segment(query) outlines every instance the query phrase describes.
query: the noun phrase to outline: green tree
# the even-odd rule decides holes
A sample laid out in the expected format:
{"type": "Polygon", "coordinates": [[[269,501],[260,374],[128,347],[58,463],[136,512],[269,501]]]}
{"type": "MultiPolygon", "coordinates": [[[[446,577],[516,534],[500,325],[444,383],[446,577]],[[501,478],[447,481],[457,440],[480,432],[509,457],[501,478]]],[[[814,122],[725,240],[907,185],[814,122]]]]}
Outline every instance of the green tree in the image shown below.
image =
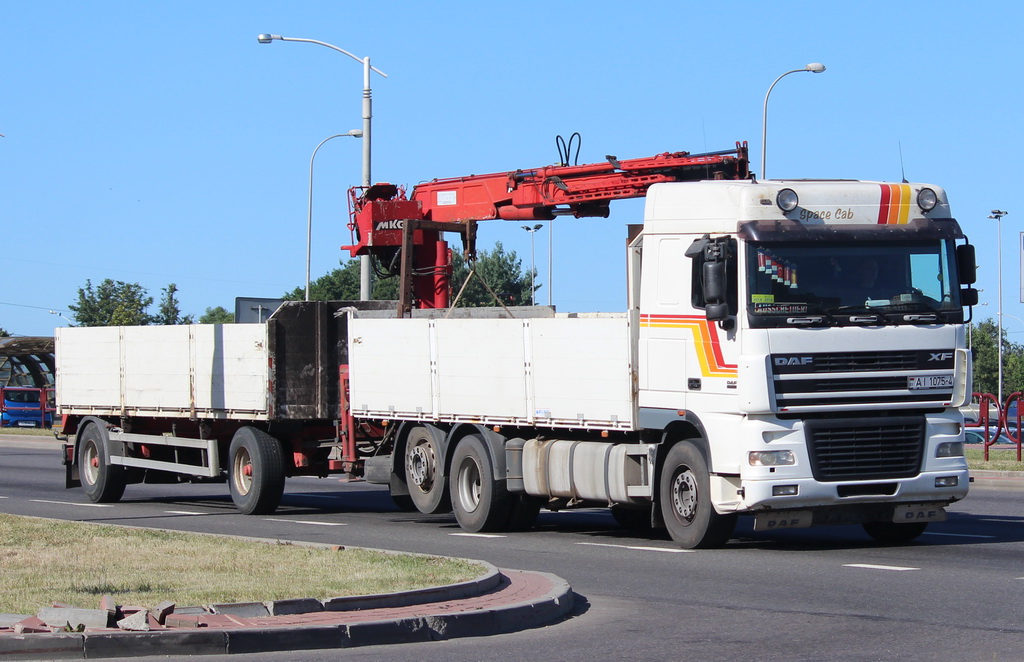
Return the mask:
{"type": "MultiPolygon", "coordinates": [[[[529,305],[531,301],[530,273],[523,273],[521,261],[514,251],[506,253],[501,243],[497,241],[492,251],[480,251],[476,264],[477,275],[470,281],[457,305],[461,307],[490,306],[499,305],[480,283],[481,277],[501,299],[505,305],[529,305]]],[[[330,272],[310,283],[310,299],[322,301],[329,300],[355,300],[359,298],[359,260],[355,259],[343,263],[341,267],[330,272]]],[[[398,298],[398,277],[375,278],[373,288],[373,298],[377,300],[393,300],[398,298]]],[[[453,301],[468,276],[470,268],[460,253],[455,252],[453,259],[453,273],[450,286],[453,301]]],[[[282,296],[287,300],[305,300],[305,287],[299,286],[282,296]]]]}
{"type": "Polygon", "coordinates": [[[188,324],[193,323],[194,319],[192,315],[181,316],[180,305],[176,295],[178,289],[175,283],[171,283],[166,287],[162,289],[163,295],[160,302],[158,314],[153,318],[153,322],[157,324],[167,325],[188,324]]]}
{"type": "Polygon", "coordinates": [[[78,288],[78,302],[67,307],[73,312],[78,326],[144,325],[152,323],[153,318],[146,312],[154,300],[139,283],[128,283],[106,279],[94,288],[91,280],[87,280],[84,288],[78,288]]]}
{"type": "Polygon", "coordinates": [[[207,307],[199,319],[199,324],[225,324],[234,322],[234,314],[230,312],[221,306],[207,307]]]}
{"type": "MultiPolygon", "coordinates": [[[[974,385],[973,390],[977,392],[998,394],[998,347],[996,340],[998,333],[998,324],[990,318],[971,325],[971,340],[973,359],[974,385]]],[[[1024,345],[1009,341],[1004,327],[1002,340],[1003,352],[1003,391],[1004,397],[1016,391],[1024,391],[1024,345]]]]}
{"type": "Polygon", "coordinates": [[[10,333],[5,330],[6,329],[0,328],[0,337],[10,337],[10,333]]]}

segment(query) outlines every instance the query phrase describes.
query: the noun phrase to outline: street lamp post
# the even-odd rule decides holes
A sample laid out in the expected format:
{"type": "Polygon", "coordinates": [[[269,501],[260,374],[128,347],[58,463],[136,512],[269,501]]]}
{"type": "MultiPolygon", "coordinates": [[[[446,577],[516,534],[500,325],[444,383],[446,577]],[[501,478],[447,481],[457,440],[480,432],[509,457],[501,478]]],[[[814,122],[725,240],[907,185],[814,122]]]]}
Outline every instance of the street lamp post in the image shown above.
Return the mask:
{"type": "MultiPolygon", "coordinates": [[[[372,109],[372,92],[370,84],[370,74],[371,70],[386,78],[387,74],[370,65],[370,57],[360,58],[343,49],[328,43],[313,39],[284,37],[280,35],[268,34],[259,34],[258,39],[259,43],[270,43],[275,40],[311,43],[321,45],[341,53],[363,64],[363,90],[362,113],[363,124],[362,133],[363,144],[362,163],[362,186],[367,189],[371,184],[371,131],[372,109]]],[[[360,300],[367,300],[371,299],[371,271],[370,258],[367,254],[360,257],[360,300]]]]}
{"type": "Polygon", "coordinates": [[[59,312],[54,310],[48,310],[49,314],[54,315],[56,315],[60,317],[68,322],[73,325],[74,321],[68,318],[59,312]]]}
{"type": "Polygon", "coordinates": [[[541,224],[537,224],[533,226],[520,226],[530,234],[531,242],[531,305],[536,305],[535,292],[535,277],[536,273],[535,264],[535,233],[544,226],[541,224]]]}
{"type": "Polygon", "coordinates": [[[330,140],[340,137],[362,137],[362,131],[357,129],[343,134],[336,134],[322,140],[313,151],[310,159],[309,170],[308,206],[307,213],[307,239],[305,285],[305,301],[310,301],[310,279],[311,245],[312,211],[313,189],[313,169],[315,157],[320,147],[330,140]]]}
{"type": "Polygon", "coordinates": [[[804,68],[788,71],[779,76],[769,87],[764,99],[763,111],[761,169],[760,175],[761,179],[766,179],[766,136],[768,100],[774,86],[784,77],[790,74],[801,72],[821,73],[826,69],[825,65],[816,62],[807,64],[804,68]]]}
{"type": "Polygon", "coordinates": [[[988,218],[996,220],[997,224],[997,335],[998,372],[997,385],[999,408],[1003,407],[1003,356],[1002,319],[1003,315],[1002,308],[1002,270],[1001,247],[1001,218],[1008,213],[1000,210],[993,210],[988,218]]]}

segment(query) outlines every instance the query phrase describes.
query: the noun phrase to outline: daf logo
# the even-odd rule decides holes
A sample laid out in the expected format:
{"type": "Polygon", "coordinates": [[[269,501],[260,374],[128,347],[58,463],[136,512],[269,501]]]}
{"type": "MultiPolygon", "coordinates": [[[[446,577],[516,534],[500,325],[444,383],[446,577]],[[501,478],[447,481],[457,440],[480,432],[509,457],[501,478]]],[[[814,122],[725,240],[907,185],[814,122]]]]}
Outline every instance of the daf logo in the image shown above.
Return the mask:
{"type": "Polygon", "coordinates": [[[804,366],[813,364],[813,357],[809,356],[805,356],[801,357],[778,357],[774,359],[775,366],[804,366]]]}
{"type": "Polygon", "coordinates": [[[953,358],[953,352],[930,352],[930,357],[927,361],[947,361],[953,358]]]}

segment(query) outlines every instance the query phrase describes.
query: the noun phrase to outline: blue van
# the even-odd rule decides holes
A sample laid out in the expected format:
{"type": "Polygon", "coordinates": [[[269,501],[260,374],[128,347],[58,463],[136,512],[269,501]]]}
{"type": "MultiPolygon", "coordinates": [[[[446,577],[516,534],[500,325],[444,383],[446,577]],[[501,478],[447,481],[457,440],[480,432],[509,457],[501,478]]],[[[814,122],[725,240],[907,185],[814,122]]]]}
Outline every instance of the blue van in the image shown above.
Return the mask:
{"type": "Polygon", "coordinates": [[[52,407],[44,408],[41,402],[42,389],[34,388],[7,387],[2,389],[3,395],[3,410],[0,416],[0,426],[5,427],[52,427],[52,412],[46,410],[52,407]]]}

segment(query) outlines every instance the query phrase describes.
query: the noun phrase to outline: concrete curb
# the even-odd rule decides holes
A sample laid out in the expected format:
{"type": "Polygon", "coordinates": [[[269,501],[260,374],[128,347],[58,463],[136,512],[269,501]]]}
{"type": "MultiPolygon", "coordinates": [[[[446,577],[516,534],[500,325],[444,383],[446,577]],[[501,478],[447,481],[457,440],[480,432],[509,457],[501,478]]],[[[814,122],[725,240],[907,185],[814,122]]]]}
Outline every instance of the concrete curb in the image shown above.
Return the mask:
{"type": "Polygon", "coordinates": [[[223,612],[199,617],[196,627],[140,632],[127,632],[111,629],[53,633],[7,634],[0,636],[0,660],[45,659],[74,659],[160,655],[203,655],[327,649],[436,640],[507,633],[551,624],[567,616],[574,606],[574,595],[567,581],[547,573],[495,569],[477,580],[454,585],[388,595],[359,597],[331,610],[324,609],[278,616],[240,617],[223,612]]]}

